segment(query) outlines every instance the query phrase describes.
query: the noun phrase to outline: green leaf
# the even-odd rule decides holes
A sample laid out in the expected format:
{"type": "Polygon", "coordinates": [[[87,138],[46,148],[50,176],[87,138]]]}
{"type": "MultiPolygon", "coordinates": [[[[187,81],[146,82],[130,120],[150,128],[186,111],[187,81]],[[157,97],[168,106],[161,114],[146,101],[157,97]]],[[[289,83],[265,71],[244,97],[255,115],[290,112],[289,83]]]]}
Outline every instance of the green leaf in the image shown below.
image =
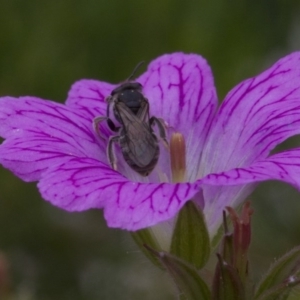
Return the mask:
{"type": "Polygon", "coordinates": [[[164,269],[160,262],[155,255],[147,250],[144,245],[150,246],[152,249],[161,250],[159,245],[150,230],[146,228],[146,229],[139,230],[134,232],[130,232],[133,239],[140,249],[151,262],[156,266],[162,269],[164,269]]]}
{"type": "Polygon", "coordinates": [[[192,201],[188,201],[179,213],[173,235],[171,245],[171,253],[178,257],[179,257],[195,266],[195,267],[200,269],[204,266],[208,259],[210,254],[210,240],[208,232],[202,212],[192,201]]]}
{"type": "Polygon", "coordinates": [[[147,246],[146,245],[146,249],[150,252],[154,254],[164,267],[165,269],[173,279],[179,290],[182,294],[180,299],[197,300],[210,300],[211,298],[210,292],[208,286],[200,276],[197,271],[195,267],[185,262],[181,259],[163,251],[159,252],[154,250],[147,246]]]}
{"type": "Polygon", "coordinates": [[[293,287],[299,283],[300,263],[300,245],[286,254],[274,263],[271,267],[258,286],[255,295],[255,299],[278,299],[274,295],[278,295],[282,294],[285,290],[289,290],[293,287]],[[273,298],[266,297],[270,294],[273,298]]]}

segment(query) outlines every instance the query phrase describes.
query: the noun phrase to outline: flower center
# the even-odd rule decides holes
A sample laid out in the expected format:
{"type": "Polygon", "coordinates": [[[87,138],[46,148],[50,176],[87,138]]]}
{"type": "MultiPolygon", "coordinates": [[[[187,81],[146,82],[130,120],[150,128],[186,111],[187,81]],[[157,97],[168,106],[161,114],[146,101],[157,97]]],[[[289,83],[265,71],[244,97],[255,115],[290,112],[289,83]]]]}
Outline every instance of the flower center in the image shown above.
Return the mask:
{"type": "Polygon", "coordinates": [[[183,182],[185,181],[186,169],[186,149],[184,136],[180,133],[176,132],[172,134],[170,142],[170,152],[171,166],[172,178],[172,182],[176,183],[177,182],[183,182]]]}

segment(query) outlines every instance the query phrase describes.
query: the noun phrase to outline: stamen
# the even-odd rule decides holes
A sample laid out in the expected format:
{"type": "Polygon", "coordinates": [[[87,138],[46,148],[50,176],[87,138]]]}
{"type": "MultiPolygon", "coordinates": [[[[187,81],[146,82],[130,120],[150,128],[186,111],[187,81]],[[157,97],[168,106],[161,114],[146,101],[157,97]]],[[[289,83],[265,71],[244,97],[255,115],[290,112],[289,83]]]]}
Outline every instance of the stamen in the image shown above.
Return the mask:
{"type": "Polygon", "coordinates": [[[185,181],[186,165],[186,152],[185,141],[184,137],[181,133],[177,132],[172,134],[170,144],[170,150],[171,166],[172,178],[172,182],[183,182],[185,181]]]}

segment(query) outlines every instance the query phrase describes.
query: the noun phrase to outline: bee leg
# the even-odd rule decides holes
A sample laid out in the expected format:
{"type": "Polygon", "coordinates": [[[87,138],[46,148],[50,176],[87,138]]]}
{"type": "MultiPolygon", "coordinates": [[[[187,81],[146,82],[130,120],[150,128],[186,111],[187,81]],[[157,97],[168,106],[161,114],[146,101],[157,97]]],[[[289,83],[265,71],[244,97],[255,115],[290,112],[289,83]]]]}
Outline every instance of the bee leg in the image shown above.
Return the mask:
{"type": "Polygon", "coordinates": [[[166,125],[164,120],[163,119],[152,116],[149,121],[151,127],[155,122],[159,130],[159,134],[166,148],[169,149],[169,145],[166,136],[166,125]]]}
{"type": "Polygon", "coordinates": [[[104,139],[104,138],[99,129],[99,125],[102,121],[107,120],[108,120],[108,117],[97,117],[93,119],[93,127],[94,131],[100,138],[104,139]]]}
{"type": "Polygon", "coordinates": [[[117,162],[114,151],[113,147],[113,143],[119,142],[119,136],[111,136],[109,139],[107,149],[107,154],[108,160],[111,166],[114,170],[117,170],[117,162]]]}
{"type": "Polygon", "coordinates": [[[107,123],[108,125],[111,130],[116,132],[118,131],[120,127],[115,126],[115,125],[111,119],[109,118],[110,108],[114,103],[114,97],[110,96],[106,98],[107,103],[108,103],[106,111],[106,117],[107,123]]]}
{"type": "Polygon", "coordinates": [[[115,126],[115,125],[112,121],[111,119],[107,118],[107,123],[109,127],[112,131],[117,132],[119,131],[120,127],[115,126]]]}
{"type": "Polygon", "coordinates": [[[99,129],[99,125],[102,121],[106,120],[108,125],[111,130],[116,132],[118,131],[120,127],[115,126],[111,119],[110,119],[107,117],[97,117],[93,119],[93,128],[96,133],[100,138],[104,139],[104,138],[99,129]]]}

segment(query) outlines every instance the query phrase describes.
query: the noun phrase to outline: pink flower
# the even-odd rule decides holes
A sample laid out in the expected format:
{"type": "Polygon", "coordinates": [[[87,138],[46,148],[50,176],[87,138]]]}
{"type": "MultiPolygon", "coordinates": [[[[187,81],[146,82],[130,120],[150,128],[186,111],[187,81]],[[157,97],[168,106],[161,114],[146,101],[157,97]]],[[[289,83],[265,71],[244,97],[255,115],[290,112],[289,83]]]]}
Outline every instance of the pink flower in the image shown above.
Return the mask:
{"type": "MultiPolygon", "coordinates": [[[[125,163],[119,148],[116,148],[118,171],[113,170],[110,166],[106,154],[107,140],[102,139],[93,131],[93,118],[106,115],[107,104],[105,99],[117,85],[93,80],[81,80],[72,86],[65,105],[33,97],[23,97],[19,98],[5,97],[0,98],[0,134],[5,140],[0,147],[0,163],[25,181],[38,181],[38,187],[43,198],[60,208],[70,211],[80,211],[92,208],[103,208],[108,226],[132,230],[144,228],[174,217],[187,200],[193,199],[202,205],[209,230],[213,234],[220,224],[222,211],[225,206],[235,206],[241,203],[254,188],[256,182],[271,179],[281,180],[300,188],[300,148],[294,149],[269,156],[271,150],[287,138],[300,132],[300,51],[281,59],[269,69],[256,77],[244,81],[230,91],[217,111],[216,92],[210,68],[201,56],[178,53],[162,56],[151,62],[146,72],[135,80],[143,85],[143,92],[150,104],[150,115],[164,119],[169,126],[168,137],[175,131],[182,134],[186,144],[186,162],[185,183],[171,183],[170,153],[162,146],[158,164],[149,177],[142,177],[125,163]]],[[[103,134],[107,138],[114,134],[102,123],[103,134]]]]}

